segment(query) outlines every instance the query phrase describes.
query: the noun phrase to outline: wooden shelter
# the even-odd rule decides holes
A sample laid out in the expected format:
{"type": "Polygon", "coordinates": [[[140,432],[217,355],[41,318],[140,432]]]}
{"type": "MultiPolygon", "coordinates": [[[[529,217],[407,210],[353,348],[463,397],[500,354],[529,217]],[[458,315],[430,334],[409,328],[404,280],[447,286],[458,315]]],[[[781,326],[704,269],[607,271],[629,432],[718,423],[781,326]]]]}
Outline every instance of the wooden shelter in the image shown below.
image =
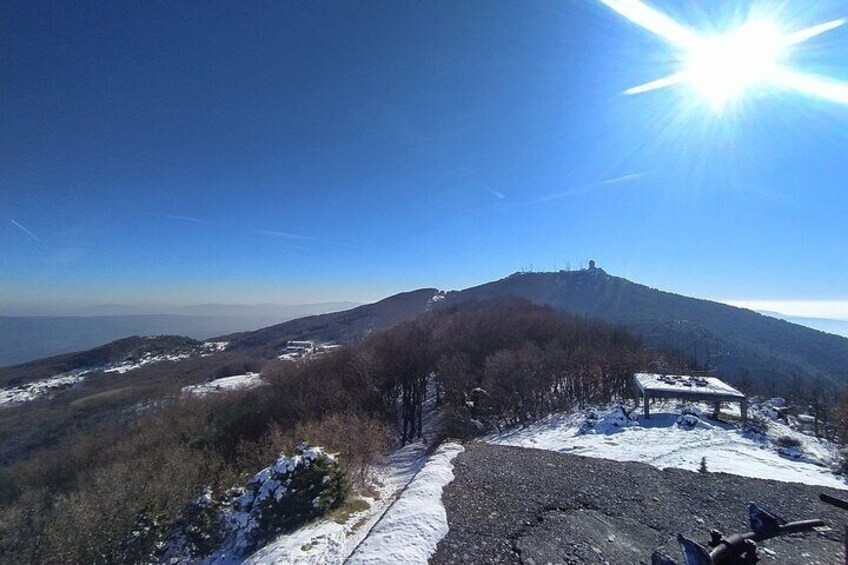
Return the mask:
{"type": "Polygon", "coordinates": [[[740,406],[740,413],[743,421],[747,420],[748,401],[746,396],[738,390],[715,377],[691,375],[671,375],[651,373],[635,373],[634,378],[634,391],[636,395],[637,402],[644,402],[644,418],[650,418],[650,399],[659,398],[663,399],[674,398],[690,401],[711,403],[717,408],[721,402],[738,402],[740,406]]]}

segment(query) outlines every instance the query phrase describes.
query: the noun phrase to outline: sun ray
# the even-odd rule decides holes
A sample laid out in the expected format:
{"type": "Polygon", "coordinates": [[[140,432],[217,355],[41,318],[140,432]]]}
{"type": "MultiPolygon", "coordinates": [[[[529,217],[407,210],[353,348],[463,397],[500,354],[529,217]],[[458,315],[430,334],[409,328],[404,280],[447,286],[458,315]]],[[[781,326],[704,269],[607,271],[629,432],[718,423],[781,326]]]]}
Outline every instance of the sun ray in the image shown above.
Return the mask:
{"type": "Polygon", "coordinates": [[[841,81],[837,81],[805,73],[798,72],[787,68],[779,68],[772,81],[784,88],[810,96],[842,104],[848,104],[848,83],[841,81]]]}
{"type": "Polygon", "coordinates": [[[686,76],[684,72],[679,72],[672,75],[662,78],[625,90],[625,94],[631,95],[638,94],[669,87],[676,85],[686,80],[686,76]]]}
{"type": "Polygon", "coordinates": [[[844,18],[827,22],[798,31],[787,35],[785,45],[795,45],[801,43],[828,31],[833,30],[845,24],[846,20],[844,18]]]}
{"type": "Polygon", "coordinates": [[[676,22],[670,17],[638,0],[600,0],[607,6],[634,23],[682,48],[689,48],[697,42],[699,38],[695,32],[676,22]]]}

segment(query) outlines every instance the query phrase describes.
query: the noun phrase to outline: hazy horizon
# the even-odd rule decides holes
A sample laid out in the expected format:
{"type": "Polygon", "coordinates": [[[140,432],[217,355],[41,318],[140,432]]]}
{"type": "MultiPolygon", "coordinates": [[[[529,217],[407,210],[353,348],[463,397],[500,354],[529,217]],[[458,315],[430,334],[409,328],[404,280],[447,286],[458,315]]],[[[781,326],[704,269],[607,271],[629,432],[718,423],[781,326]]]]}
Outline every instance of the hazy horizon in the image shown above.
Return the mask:
{"type": "MultiPolygon", "coordinates": [[[[360,300],[351,300],[340,297],[326,301],[301,303],[268,301],[242,302],[212,301],[176,302],[127,301],[118,303],[92,302],[80,303],[52,303],[48,302],[11,304],[6,301],[0,308],[0,316],[87,316],[110,315],[150,315],[154,314],[183,315],[221,315],[220,309],[288,308],[319,307],[331,306],[345,308],[378,301],[394,294],[429,287],[444,291],[459,290],[487,282],[481,279],[467,286],[451,288],[434,285],[427,285],[394,289],[383,294],[370,293],[360,300]]],[[[810,325],[809,321],[821,320],[848,323],[848,300],[813,300],[747,299],[700,296],[634,280],[634,282],[651,286],[658,289],[747,309],[766,315],[774,314],[783,319],[818,329],[818,325],[810,325]]],[[[581,261],[577,268],[585,268],[581,261]]],[[[845,335],[845,331],[839,331],[838,335],[845,335]]],[[[509,275],[504,273],[499,279],[509,275]]],[[[230,314],[238,314],[234,309],[230,314]]]]}

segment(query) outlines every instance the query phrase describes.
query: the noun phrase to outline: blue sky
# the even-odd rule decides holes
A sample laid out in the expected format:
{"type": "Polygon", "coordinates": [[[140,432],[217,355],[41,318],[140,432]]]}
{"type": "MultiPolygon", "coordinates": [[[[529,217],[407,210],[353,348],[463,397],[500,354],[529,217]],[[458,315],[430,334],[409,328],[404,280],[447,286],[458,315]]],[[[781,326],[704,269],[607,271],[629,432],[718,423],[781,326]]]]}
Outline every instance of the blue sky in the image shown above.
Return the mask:
{"type": "MultiPolygon", "coordinates": [[[[848,302],[848,106],[773,91],[752,96],[731,113],[719,115],[694,106],[675,89],[625,97],[623,89],[663,76],[673,58],[666,44],[595,1],[561,2],[5,2],[0,11],[5,26],[0,41],[0,286],[5,304],[36,304],[365,301],[417,287],[462,288],[526,269],[576,268],[592,258],[613,274],[680,293],[718,299],[848,302]]],[[[848,81],[848,27],[814,39],[797,64],[848,81]]],[[[838,3],[795,1],[781,4],[803,26],[846,15],[838,3]]],[[[729,13],[689,14],[690,2],[654,3],[692,25],[730,18],[729,13]]],[[[745,3],[721,3],[738,11],[745,3]]]]}

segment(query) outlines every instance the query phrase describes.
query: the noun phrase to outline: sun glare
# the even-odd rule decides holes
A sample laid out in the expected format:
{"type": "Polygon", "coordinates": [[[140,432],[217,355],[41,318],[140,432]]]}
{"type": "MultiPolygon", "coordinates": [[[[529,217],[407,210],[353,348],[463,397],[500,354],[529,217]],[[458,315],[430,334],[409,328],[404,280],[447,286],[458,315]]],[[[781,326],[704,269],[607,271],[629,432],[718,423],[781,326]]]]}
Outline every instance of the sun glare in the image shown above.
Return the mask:
{"type": "Polygon", "coordinates": [[[687,83],[692,87],[697,95],[703,96],[712,108],[719,110],[748,90],[767,83],[775,76],[785,44],[784,37],[776,24],[766,21],[749,23],[726,34],[704,38],[684,55],[684,67],[683,74],[687,83]]]}
{"type": "Polygon", "coordinates": [[[800,44],[843,25],[844,19],[835,20],[787,33],[778,22],[766,19],[749,20],[740,26],[722,34],[707,35],[688,28],[639,0],[601,0],[604,4],[634,23],[668,41],[679,53],[680,67],[674,74],[626,90],[625,94],[638,94],[669,87],[685,87],[693,97],[702,101],[719,113],[730,104],[755,91],[768,88],[779,88],[848,105],[848,83],[808,74],[788,66],[785,60],[788,53],[800,44]]]}

